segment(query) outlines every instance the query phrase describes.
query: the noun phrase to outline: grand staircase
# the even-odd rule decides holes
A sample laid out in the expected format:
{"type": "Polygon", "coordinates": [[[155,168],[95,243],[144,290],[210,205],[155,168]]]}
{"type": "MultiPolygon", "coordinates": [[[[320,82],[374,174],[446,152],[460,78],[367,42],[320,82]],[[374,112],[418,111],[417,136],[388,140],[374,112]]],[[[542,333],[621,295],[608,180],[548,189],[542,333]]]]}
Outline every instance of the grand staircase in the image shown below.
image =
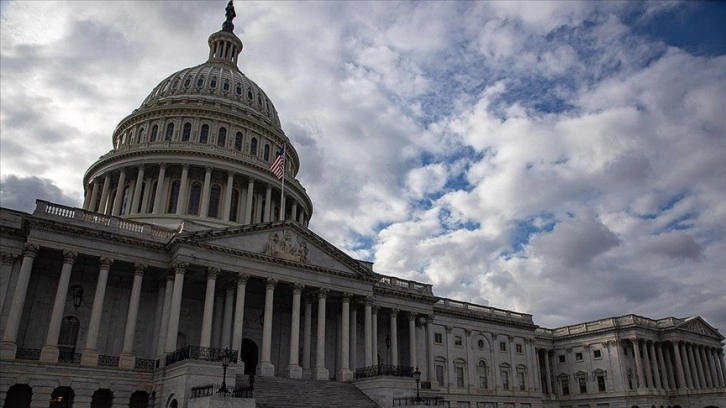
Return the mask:
{"type": "MultiPolygon", "coordinates": [[[[333,408],[337,407],[352,408],[379,408],[377,404],[356,388],[353,384],[330,381],[291,379],[279,377],[264,377],[256,376],[254,386],[254,396],[257,408],[333,408]]],[[[248,385],[248,377],[241,375],[236,378],[238,384],[248,385]]]]}

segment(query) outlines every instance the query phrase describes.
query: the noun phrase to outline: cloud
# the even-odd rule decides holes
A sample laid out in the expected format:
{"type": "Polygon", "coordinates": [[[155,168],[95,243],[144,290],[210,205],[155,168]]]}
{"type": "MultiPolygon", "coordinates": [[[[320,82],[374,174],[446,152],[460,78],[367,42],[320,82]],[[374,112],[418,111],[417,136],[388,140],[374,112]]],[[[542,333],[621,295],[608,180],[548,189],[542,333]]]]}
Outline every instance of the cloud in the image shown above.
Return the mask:
{"type": "Polygon", "coordinates": [[[14,175],[4,175],[0,182],[0,205],[3,207],[31,213],[35,210],[36,199],[43,200],[68,206],[79,207],[80,203],[79,198],[67,195],[49,179],[43,179],[36,177],[18,177],[14,175]]]}

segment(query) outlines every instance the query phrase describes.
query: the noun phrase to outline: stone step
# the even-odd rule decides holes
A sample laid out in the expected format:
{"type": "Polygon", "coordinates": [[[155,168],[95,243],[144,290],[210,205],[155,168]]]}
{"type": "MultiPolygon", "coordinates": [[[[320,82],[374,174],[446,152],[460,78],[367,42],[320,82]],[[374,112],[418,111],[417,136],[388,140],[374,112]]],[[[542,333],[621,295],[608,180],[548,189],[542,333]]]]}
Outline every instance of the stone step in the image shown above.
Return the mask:
{"type": "MultiPolygon", "coordinates": [[[[350,383],[343,383],[332,381],[326,381],[302,379],[291,379],[280,377],[255,377],[254,392],[257,408],[332,408],[336,407],[353,408],[378,408],[378,405],[350,383]]],[[[236,384],[248,385],[248,375],[237,375],[236,384]]]]}

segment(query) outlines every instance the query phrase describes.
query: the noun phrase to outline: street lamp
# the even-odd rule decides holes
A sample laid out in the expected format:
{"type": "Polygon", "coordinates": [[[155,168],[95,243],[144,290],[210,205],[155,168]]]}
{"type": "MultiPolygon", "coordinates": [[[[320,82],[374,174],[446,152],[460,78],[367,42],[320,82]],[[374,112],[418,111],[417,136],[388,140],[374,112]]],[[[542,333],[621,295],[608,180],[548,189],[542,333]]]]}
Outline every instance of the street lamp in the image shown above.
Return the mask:
{"type": "Polygon", "coordinates": [[[416,366],[416,368],[414,372],[413,371],[413,376],[415,380],[416,384],[416,397],[415,401],[420,403],[421,399],[419,392],[419,385],[421,377],[421,373],[418,368],[418,366],[416,366]]]}
{"type": "Polygon", "coordinates": [[[226,386],[226,372],[231,359],[231,356],[228,348],[225,348],[221,356],[221,360],[223,367],[223,380],[220,389],[216,393],[223,393],[226,395],[229,391],[226,386]]]}

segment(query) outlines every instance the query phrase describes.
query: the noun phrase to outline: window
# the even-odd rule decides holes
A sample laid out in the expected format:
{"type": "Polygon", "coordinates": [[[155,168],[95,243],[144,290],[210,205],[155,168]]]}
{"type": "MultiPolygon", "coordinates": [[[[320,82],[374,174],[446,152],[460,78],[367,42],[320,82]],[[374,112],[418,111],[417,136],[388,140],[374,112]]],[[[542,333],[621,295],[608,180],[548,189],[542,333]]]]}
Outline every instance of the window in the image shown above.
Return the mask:
{"type": "Polygon", "coordinates": [[[189,87],[191,83],[191,78],[189,77],[188,76],[184,83],[184,87],[189,87]]]}
{"type": "Polygon", "coordinates": [[[225,79],[223,86],[223,90],[226,92],[228,92],[230,88],[229,80],[227,80],[225,79]]]}
{"type": "Polygon", "coordinates": [[[583,353],[581,352],[577,352],[575,355],[575,360],[578,361],[582,361],[583,359],[583,353]]]}
{"type": "Polygon", "coordinates": [[[260,94],[257,94],[257,101],[258,105],[262,106],[262,99],[260,94]]]}
{"type": "Polygon", "coordinates": [[[630,390],[633,390],[633,380],[632,373],[631,369],[628,369],[627,372],[627,378],[628,386],[630,390]]]}
{"type": "Polygon", "coordinates": [[[191,123],[185,123],[183,127],[182,137],[182,141],[188,141],[190,140],[191,130],[191,123]]]}
{"type": "Polygon", "coordinates": [[[167,213],[176,213],[178,201],[178,197],[180,188],[180,183],[177,179],[171,183],[169,202],[167,209],[167,213]]]}
{"type": "Polygon", "coordinates": [[[462,346],[462,337],[457,335],[458,336],[454,336],[454,345],[458,346],[462,346]]]}
{"type": "Polygon", "coordinates": [[[251,100],[253,99],[253,94],[251,90],[251,89],[248,88],[247,93],[247,98],[251,100]]]}
{"type": "Polygon", "coordinates": [[[501,342],[500,341],[499,346],[500,351],[504,352],[507,351],[507,347],[506,342],[501,342]]]}
{"type": "Polygon", "coordinates": [[[217,85],[217,81],[215,77],[214,76],[210,82],[210,88],[215,89],[217,85]]]}
{"type": "Polygon", "coordinates": [[[172,139],[173,134],[174,130],[174,124],[172,123],[167,124],[165,140],[167,141],[171,141],[172,139]]]}
{"type": "Polygon", "coordinates": [[[579,379],[578,377],[579,390],[581,394],[586,394],[587,392],[587,383],[586,378],[582,377],[580,377],[579,379]]]}
{"type": "Polygon", "coordinates": [[[145,139],[145,128],[143,127],[141,127],[139,133],[139,143],[143,143],[145,139]]]}
{"type": "Polygon", "coordinates": [[[267,144],[265,144],[264,149],[263,157],[265,161],[269,161],[270,157],[270,146],[267,144]]]}
{"type": "Polygon", "coordinates": [[[234,146],[235,150],[240,151],[242,150],[242,145],[243,137],[241,132],[237,132],[235,138],[235,142],[234,146]]]}
{"type": "Polygon", "coordinates": [[[519,390],[524,391],[526,386],[525,381],[525,373],[521,371],[517,372],[519,390]]]}
{"type": "Polygon", "coordinates": [[[566,356],[564,355],[559,355],[558,358],[558,362],[561,363],[565,363],[566,361],[566,356]]]}
{"type": "Polygon", "coordinates": [[[238,83],[236,87],[236,91],[235,91],[237,95],[241,95],[242,93],[242,88],[240,84],[238,83]]]}
{"type": "Polygon", "coordinates": [[[226,145],[226,135],[227,131],[226,128],[222,127],[218,130],[217,146],[221,147],[225,147],[226,145]]]}
{"type": "Polygon", "coordinates": [[[444,366],[440,364],[436,364],[435,367],[436,380],[439,385],[442,386],[444,385],[444,366]]]}
{"type": "Polygon", "coordinates": [[[126,209],[129,204],[128,202],[130,191],[130,187],[126,186],[123,191],[122,202],[119,215],[126,215],[126,209]]]}
{"type": "Polygon", "coordinates": [[[204,82],[204,76],[200,76],[196,83],[197,88],[198,87],[202,87],[204,82]]]}
{"type": "Polygon", "coordinates": [[[194,182],[191,187],[187,211],[188,214],[199,215],[199,208],[201,197],[201,192],[202,186],[200,182],[194,182]]]}
{"type": "Polygon", "coordinates": [[[479,339],[477,343],[478,347],[481,349],[483,349],[485,345],[485,343],[483,339],[479,339]]]}
{"type": "Polygon", "coordinates": [[[623,352],[624,356],[628,356],[628,349],[627,347],[623,347],[623,352]]]}
{"type": "Polygon", "coordinates": [[[488,389],[488,385],[487,370],[486,364],[483,360],[478,362],[477,368],[477,372],[479,388],[482,389],[488,389]]]}
{"type": "Polygon", "coordinates": [[[509,373],[507,369],[503,368],[501,370],[500,368],[500,373],[502,384],[502,388],[505,390],[509,390],[509,373]]]}
{"type": "Polygon", "coordinates": [[[563,396],[569,395],[569,381],[566,379],[561,379],[561,391],[563,396]]]}
{"type": "Polygon", "coordinates": [[[208,213],[208,217],[217,218],[219,214],[219,207],[221,195],[221,187],[218,185],[213,185],[211,189],[210,194],[208,213]]]}
{"type": "Polygon", "coordinates": [[[595,378],[597,379],[598,391],[601,392],[606,392],[605,379],[604,375],[599,375],[595,378]]]}
{"type": "Polygon", "coordinates": [[[254,156],[258,155],[257,154],[257,139],[253,137],[250,143],[250,154],[254,156]]]}
{"type": "Polygon", "coordinates": [[[74,352],[76,347],[79,329],[79,320],[73,316],[67,316],[63,318],[58,339],[58,345],[59,349],[74,352]]]}
{"type": "Polygon", "coordinates": [[[593,353],[593,357],[596,359],[598,359],[602,357],[601,350],[594,350],[593,353]]]}
{"type": "Polygon", "coordinates": [[[157,139],[158,129],[158,125],[154,125],[151,131],[150,142],[155,142],[157,139]]]}
{"type": "Polygon", "coordinates": [[[462,366],[456,366],[455,369],[456,375],[456,379],[457,387],[461,388],[465,387],[464,378],[464,367],[462,366]]]}
{"type": "Polygon", "coordinates": [[[202,144],[207,144],[208,142],[209,131],[209,127],[207,124],[203,124],[205,125],[202,125],[200,134],[199,141],[202,144]]]}
{"type": "Polygon", "coordinates": [[[516,344],[515,347],[516,352],[519,353],[523,353],[523,346],[520,344],[516,344]]]}

